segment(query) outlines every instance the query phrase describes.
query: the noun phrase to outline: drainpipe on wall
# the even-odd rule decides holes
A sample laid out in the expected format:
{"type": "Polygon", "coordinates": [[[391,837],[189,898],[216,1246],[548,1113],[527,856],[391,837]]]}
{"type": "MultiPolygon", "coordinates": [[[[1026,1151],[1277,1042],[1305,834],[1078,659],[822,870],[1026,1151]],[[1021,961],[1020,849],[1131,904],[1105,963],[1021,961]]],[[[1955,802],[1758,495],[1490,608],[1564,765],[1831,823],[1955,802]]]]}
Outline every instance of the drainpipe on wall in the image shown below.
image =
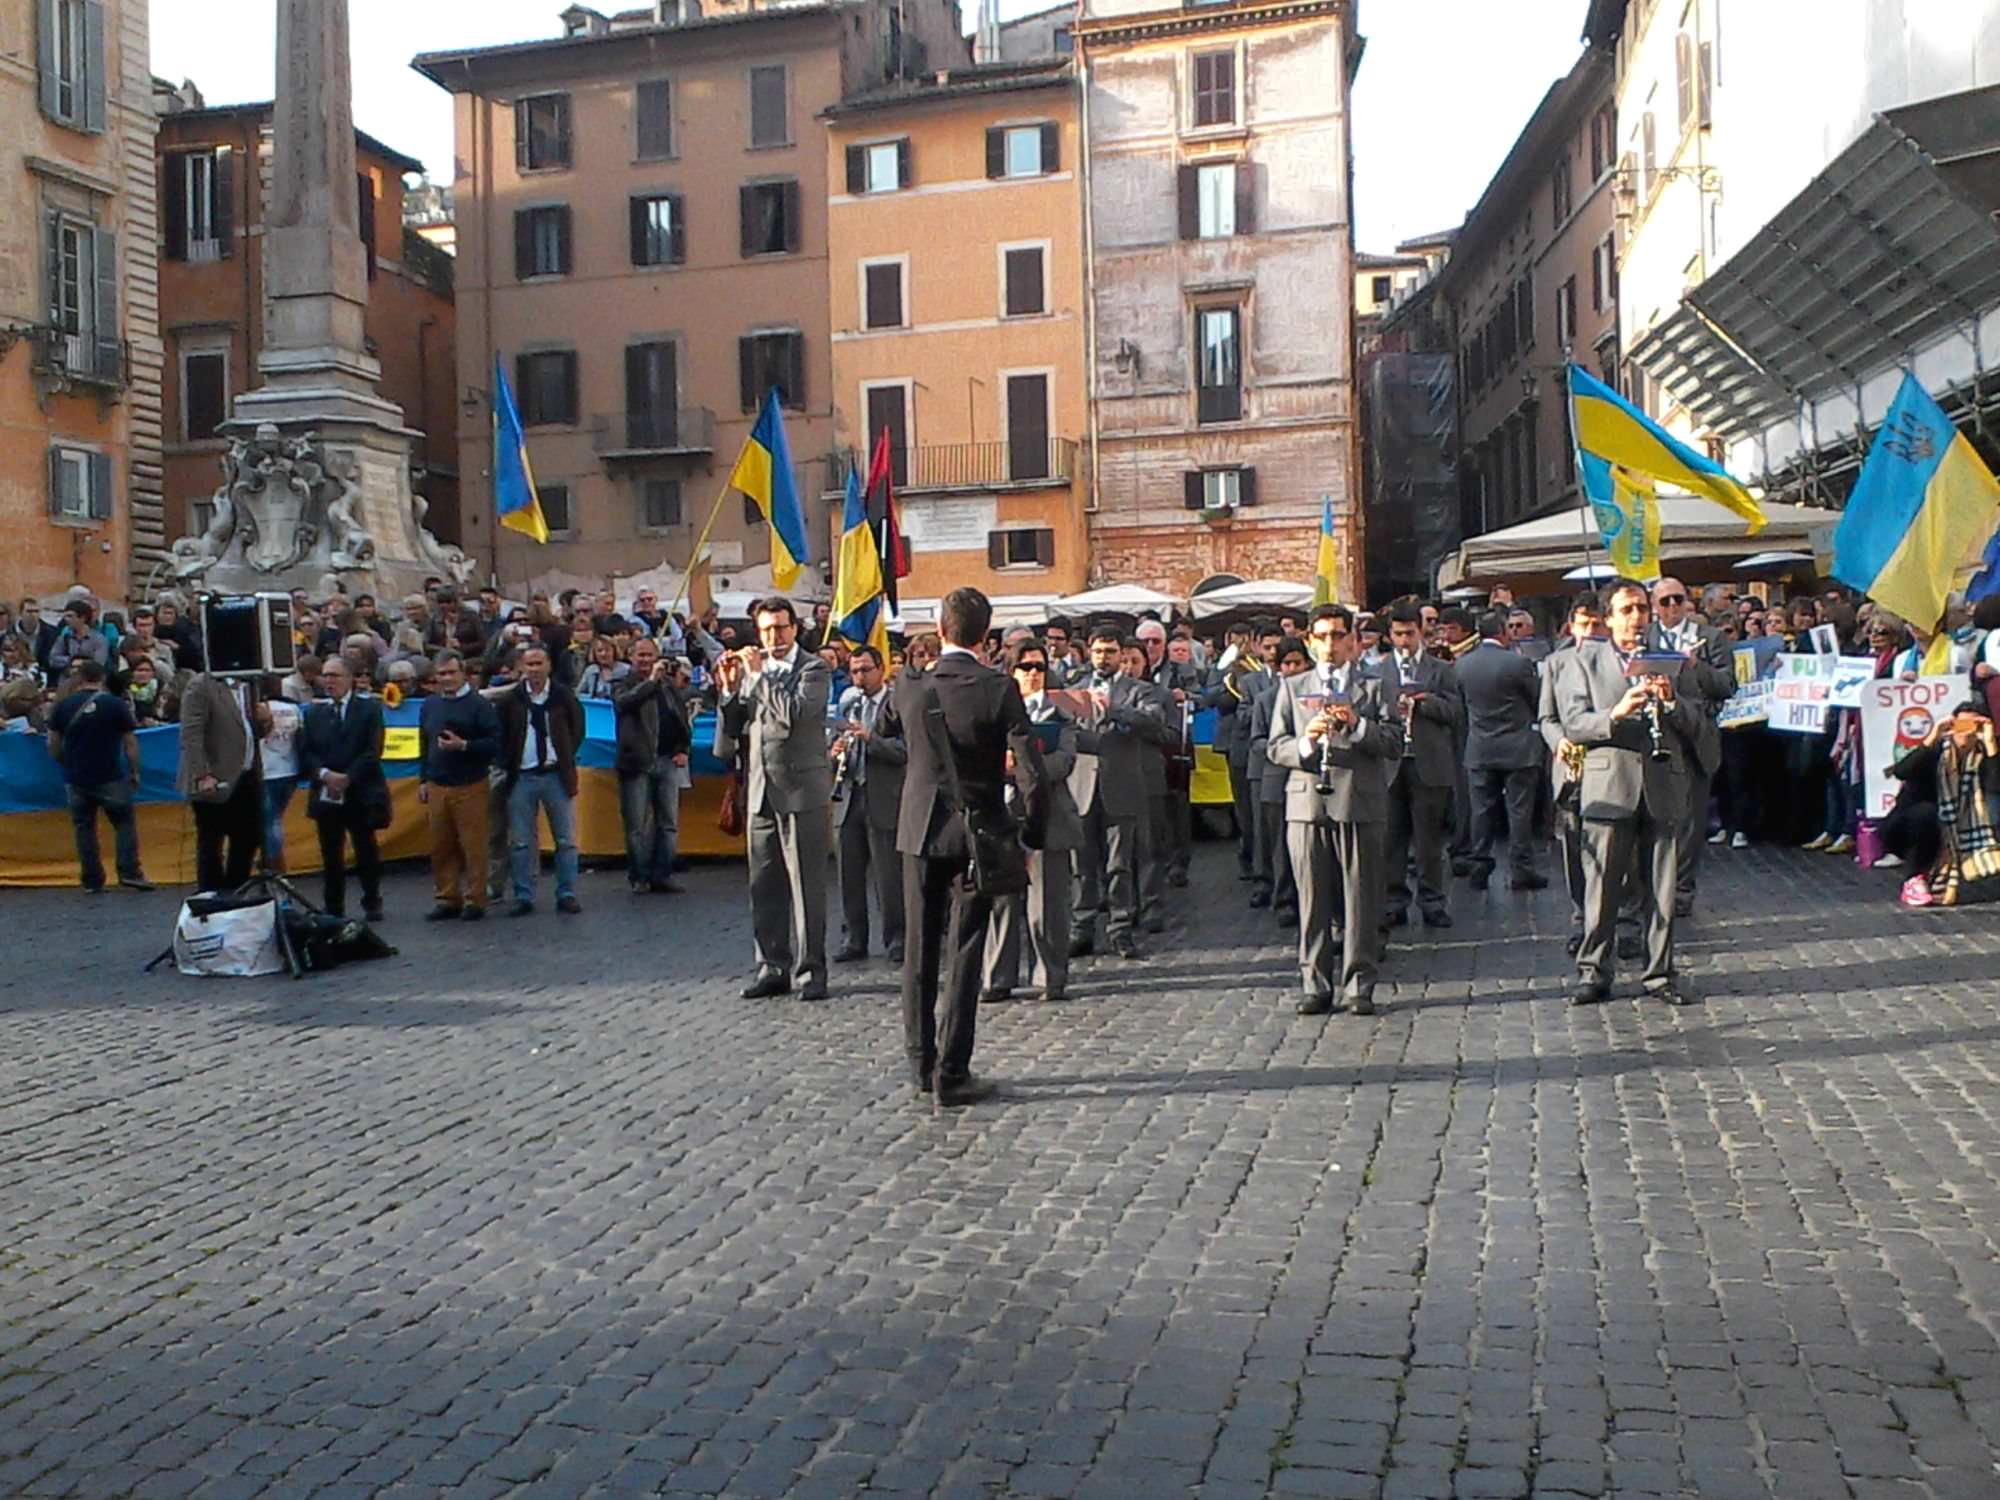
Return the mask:
{"type": "MultiPolygon", "coordinates": [[[[1079,176],[1083,207],[1086,337],[1086,386],[1090,456],[1090,488],[1084,509],[1086,517],[1099,512],[1100,461],[1097,338],[1094,280],[1094,222],[1090,190],[1090,118],[1087,43],[1076,51],[1081,102],[1080,115],[1079,176]]],[[[1095,569],[1094,560],[1087,565],[1086,578],[1095,569]]],[[[1089,524],[1086,520],[1086,547],[1088,543],[1089,524]]]]}

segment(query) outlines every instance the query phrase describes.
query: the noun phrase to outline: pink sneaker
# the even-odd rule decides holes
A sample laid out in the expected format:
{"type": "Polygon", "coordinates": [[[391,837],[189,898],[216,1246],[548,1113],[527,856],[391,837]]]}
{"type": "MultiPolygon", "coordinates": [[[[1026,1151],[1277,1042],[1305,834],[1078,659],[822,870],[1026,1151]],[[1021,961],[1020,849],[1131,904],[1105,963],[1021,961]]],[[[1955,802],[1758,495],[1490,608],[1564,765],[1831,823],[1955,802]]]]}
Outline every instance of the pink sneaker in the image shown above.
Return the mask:
{"type": "Polygon", "coordinates": [[[1927,877],[1919,875],[1910,878],[1903,883],[1900,899],[1905,906],[1914,907],[1926,907],[1933,904],[1933,897],[1929,889],[1927,877]]]}

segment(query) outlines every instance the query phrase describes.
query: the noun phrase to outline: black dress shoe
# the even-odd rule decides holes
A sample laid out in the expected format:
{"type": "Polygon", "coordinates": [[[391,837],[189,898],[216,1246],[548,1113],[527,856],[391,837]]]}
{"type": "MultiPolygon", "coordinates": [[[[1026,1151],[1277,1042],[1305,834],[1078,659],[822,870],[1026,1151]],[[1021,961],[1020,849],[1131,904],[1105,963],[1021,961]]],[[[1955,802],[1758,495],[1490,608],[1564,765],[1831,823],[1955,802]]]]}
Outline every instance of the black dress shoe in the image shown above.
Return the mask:
{"type": "Polygon", "coordinates": [[[1533,891],[1545,889],[1549,886],[1549,879],[1540,873],[1532,871],[1510,878],[1509,889],[1519,891],[1533,891]]]}
{"type": "Polygon", "coordinates": [[[484,919],[487,910],[482,906],[469,906],[463,909],[461,916],[463,921],[479,921],[484,919]]]}
{"type": "Polygon", "coordinates": [[[155,883],[142,877],[121,878],[119,882],[121,888],[137,892],[149,892],[156,889],[155,883]]]}
{"type": "Polygon", "coordinates": [[[381,902],[364,904],[363,912],[364,920],[371,923],[382,923],[385,919],[385,911],[381,902]]]}
{"type": "Polygon", "coordinates": [[[565,915],[576,915],[582,913],[582,908],[578,899],[574,895],[559,897],[556,903],[558,912],[565,915]]]}
{"type": "Polygon", "coordinates": [[[1117,957],[1126,961],[1137,960],[1140,956],[1140,952],[1135,942],[1129,937],[1121,937],[1113,940],[1112,945],[1113,950],[1117,957]]]}
{"type": "Polygon", "coordinates": [[[842,963],[866,960],[867,954],[865,947],[845,946],[836,951],[832,956],[833,962],[842,963]]]}
{"type": "Polygon", "coordinates": [[[1619,959],[1627,961],[1637,960],[1645,956],[1644,940],[1636,934],[1620,934],[1616,941],[1616,954],[1619,959]]]}
{"type": "Polygon", "coordinates": [[[509,915],[516,918],[531,915],[535,909],[532,901],[524,900],[516,900],[509,909],[509,915]]]}
{"type": "Polygon", "coordinates": [[[425,913],[424,920],[428,922],[437,922],[455,920],[459,920],[462,915],[461,908],[439,904],[434,906],[425,913]]]}
{"type": "Polygon", "coordinates": [[[1684,900],[1676,900],[1674,907],[1675,916],[1682,919],[1691,917],[1693,910],[1693,902],[1691,898],[1684,900]]]}
{"type": "Polygon", "coordinates": [[[1373,1016],[1378,1012],[1372,994],[1368,993],[1357,997],[1351,1004],[1351,1009],[1356,1016],[1373,1016]]]}
{"type": "Polygon", "coordinates": [[[1183,889],[1189,887],[1189,877],[1186,872],[1177,870],[1170,873],[1168,877],[1169,887],[1183,889]]]}
{"type": "Polygon", "coordinates": [[[1603,1003],[1611,998],[1611,987],[1603,982],[1585,981],[1578,983],[1571,995],[1569,1003],[1573,1006],[1585,1006],[1603,1003]]]}
{"type": "Polygon", "coordinates": [[[1012,989],[1005,987],[993,987],[984,989],[978,994],[978,1003],[983,1005],[1001,1003],[1008,1001],[1012,998],[1012,989]]]}
{"type": "Polygon", "coordinates": [[[743,998],[752,999],[775,997],[790,993],[790,983],[783,975],[771,973],[759,975],[741,989],[740,993],[743,998]]]}
{"type": "Polygon", "coordinates": [[[650,893],[663,894],[681,894],[685,892],[685,887],[669,879],[652,881],[647,885],[647,889],[650,893]]]}
{"type": "Polygon", "coordinates": [[[900,944],[887,949],[885,953],[886,962],[899,966],[904,962],[904,949],[900,944]]]}
{"type": "Polygon", "coordinates": [[[1309,1016],[1330,1014],[1335,1009],[1330,995],[1307,995],[1297,1002],[1295,1010],[1298,1015],[1309,1016]]]}
{"type": "Polygon", "coordinates": [[[935,1109],[960,1108],[981,1102],[994,1096],[998,1087],[990,1080],[974,1075],[968,1074],[954,1079],[940,1075],[936,1081],[933,1096],[935,1109]]]}
{"type": "Polygon", "coordinates": [[[807,983],[799,992],[798,997],[801,1001],[822,1001],[828,999],[829,989],[825,979],[818,979],[807,983]]]}
{"type": "Polygon", "coordinates": [[[1579,952],[1583,942],[1583,935],[1579,933],[1571,933],[1565,940],[1565,949],[1567,954],[1573,957],[1579,952]]]}
{"type": "Polygon", "coordinates": [[[1422,916],[1423,925],[1430,927],[1447,928],[1453,926],[1453,919],[1448,911],[1440,908],[1425,911],[1422,916]]]}
{"type": "Polygon", "coordinates": [[[1287,904],[1277,909],[1276,916],[1277,924],[1282,928],[1296,928],[1299,924],[1299,914],[1296,904],[1287,904]]]}
{"type": "Polygon", "coordinates": [[[1670,982],[1665,985],[1646,991],[1647,998],[1655,999],[1674,1007],[1686,1007],[1695,1003],[1696,997],[1684,989],[1676,982],[1670,982]]]}
{"type": "Polygon", "coordinates": [[[1268,908],[1272,903],[1271,895],[1268,891],[1256,890],[1251,895],[1248,902],[1248,906],[1253,909],[1268,908]]]}
{"type": "Polygon", "coordinates": [[[1069,956],[1073,959],[1092,955],[1094,951],[1094,939],[1089,936],[1072,937],[1069,947],[1069,956]]]}
{"type": "Polygon", "coordinates": [[[1150,934],[1163,934],[1166,928],[1166,923],[1164,917],[1154,916],[1146,919],[1143,924],[1144,930],[1150,934]]]}

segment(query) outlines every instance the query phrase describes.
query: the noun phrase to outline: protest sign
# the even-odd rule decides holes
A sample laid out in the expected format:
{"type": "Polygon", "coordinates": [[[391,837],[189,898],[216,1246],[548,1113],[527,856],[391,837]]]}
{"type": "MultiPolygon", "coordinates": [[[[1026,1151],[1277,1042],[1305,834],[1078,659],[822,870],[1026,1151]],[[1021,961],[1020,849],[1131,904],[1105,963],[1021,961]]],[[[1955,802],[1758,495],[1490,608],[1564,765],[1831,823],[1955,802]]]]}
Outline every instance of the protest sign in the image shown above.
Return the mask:
{"type": "Polygon", "coordinates": [[[1718,711],[1716,721],[1719,728],[1727,730],[1766,724],[1772,684],[1768,681],[1751,681],[1740,686],[1730,698],[1723,703],[1718,711]]]}
{"type": "Polygon", "coordinates": [[[1862,690],[1860,704],[1865,776],[1863,816],[1880,819],[1890,811],[1902,783],[1887,771],[1969,696],[1968,677],[1962,675],[1925,677],[1912,681],[1885,680],[1869,681],[1862,690]]]}
{"type": "Polygon", "coordinates": [[[1875,674],[1875,659],[1867,656],[1840,657],[1838,667],[1833,677],[1828,702],[1832,708],[1860,708],[1862,690],[1875,674]]]}
{"type": "Polygon", "coordinates": [[[1815,654],[1825,656],[1838,655],[1839,650],[1838,631],[1832,623],[1813,626],[1809,633],[1809,638],[1815,654]]]}
{"type": "Polygon", "coordinates": [[[1772,679],[1768,723],[1773,730],[1790,733],[1818,734],[1823,731],[1838,659],[1815,654],[1783,653],[1776,657],[1776,671],[1772,679]]]}

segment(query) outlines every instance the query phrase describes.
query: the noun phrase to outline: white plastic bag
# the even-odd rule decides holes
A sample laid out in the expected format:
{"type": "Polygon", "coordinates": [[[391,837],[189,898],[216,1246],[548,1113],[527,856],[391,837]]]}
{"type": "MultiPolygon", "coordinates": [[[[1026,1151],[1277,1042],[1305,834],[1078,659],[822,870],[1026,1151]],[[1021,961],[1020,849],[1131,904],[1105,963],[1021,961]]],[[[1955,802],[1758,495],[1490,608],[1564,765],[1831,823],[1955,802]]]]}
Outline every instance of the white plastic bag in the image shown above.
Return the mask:
{"type": "Polygon", "coordinates": [[[183,974],[238,977],[257,976],[285,972],[286,964],[277,931],[278,911],[276,901],[264,901],[251,905],[198,916],[189,904],[183,904],[177,923],[173,947],[177,969],[183,974]]]}

